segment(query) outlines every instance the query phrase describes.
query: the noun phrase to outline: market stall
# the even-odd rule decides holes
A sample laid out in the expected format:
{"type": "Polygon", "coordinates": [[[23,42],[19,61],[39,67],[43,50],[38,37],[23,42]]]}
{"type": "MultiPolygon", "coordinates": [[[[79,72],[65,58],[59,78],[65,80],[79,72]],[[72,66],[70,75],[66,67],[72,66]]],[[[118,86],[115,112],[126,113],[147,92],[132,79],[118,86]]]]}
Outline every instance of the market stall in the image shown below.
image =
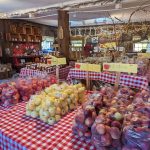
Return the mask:
{"type": "Polygon", "coordinates": [[[8,109],[4,109],[0,106],[0,114],[1,119],[0,126],[0,148],[3,149],[7,149],[11,150],[18,149],[26,150],[28,149],[33,150],[38,149],[61,150],[63,146],[63,150],[75,149],[73,150],[84,149],[84,150],[89,149],[94,150],[94,146],[89,142],[85,141],[84,139],[80,138],[72,133],[72,122],[74,118],[74,116],[77,110],[71,112],[61,119],[58,123],[53,126],[47,125],[49,124],[44,123],[39,120],[28,117],[25,115],[25,111],[26,103],[21,103],[8,109]]]}
{"type": "MultiPolygon", "coordinates": [[[[53,67],[55,68],[47,71],[42,71],[25,68],[22,68],[20,72],[20,75],[19,75],[21,78],[29,76],[31,77],[36,76],[44,76],[50,74],[56,75],[56,67],[53,67]]],[[[59,75],[60,79],[66,79],[70,70],[72,67],[71,66],[67,66],[63,68],[60,68],[59,71],[59,75]]]]}
{"type": "MultiPolygon", "coordinates": [[[[132,76],[134,75],[121,74],[120,81],[120,85],[124,86],[128,86],[133,88],[142,89],[148,89],[148,81],[146,77],[132,76]]],[[[89,75],[89,80],[98,80],[108,83],[114,84],[116,79],[116,75],[115,73],[105,72],[99,72],[101,73],[94,72],[90,72],[89,75]]],[[[87,72],[85,71],[77,70],[75,69],[71,69],[68,75],[67,81],[71,80],[70,81],[73,79],[86,79],[86,76],[87,72]]]]}
{"type": "Polygon", "coordinates": [[[91,0],[93,1],[85,0],[64,0],[60,2],[57,0],[47,0],[34,2],[37,0],[24,1],[12,0],[4,0],[0,2],[0,80],[0,111],[0,150],[150,150],[150,49],[150,1],[146,0],[91,0]]]}

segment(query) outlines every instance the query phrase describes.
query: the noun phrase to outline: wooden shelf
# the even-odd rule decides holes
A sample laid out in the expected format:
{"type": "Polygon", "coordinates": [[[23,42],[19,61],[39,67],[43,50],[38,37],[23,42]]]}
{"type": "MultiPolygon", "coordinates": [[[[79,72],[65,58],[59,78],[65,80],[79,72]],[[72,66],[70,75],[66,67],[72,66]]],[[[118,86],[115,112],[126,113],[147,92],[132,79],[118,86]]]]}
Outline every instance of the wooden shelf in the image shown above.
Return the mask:
{"type": "Polygon", "coordinates": [[[10,24],[9,27],[9,29],[6,34],[6,41],[11,42],[21,42],[28,43],[26,42],[34,43],[38,43],[42,42],[41,29],[39,27],[33,26],[29,24],[10,24]]]}
{"type": "Polygon", "coordinates": [[[8,42],[17,43],[40,43],[42,42],[37,42],[33,41],[29,42],[31,41],[10,41],[8,42]]]}
{"type": "Polygon", "coordinates": [[[43,57],[43,55],[28,55],[26,56],[10,56],[13,58],[32,58],[39,57],[43,57]]]}

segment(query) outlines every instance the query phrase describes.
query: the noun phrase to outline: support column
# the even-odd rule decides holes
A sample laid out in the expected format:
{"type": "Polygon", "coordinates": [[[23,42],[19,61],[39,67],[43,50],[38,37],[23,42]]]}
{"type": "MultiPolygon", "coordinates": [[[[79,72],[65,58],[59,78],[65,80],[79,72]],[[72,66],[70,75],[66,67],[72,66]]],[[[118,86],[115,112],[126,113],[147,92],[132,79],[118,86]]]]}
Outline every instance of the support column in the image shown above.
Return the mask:
{"type": "Polygon", "coordinates": [[[69,56],[69,47],[70,39],[69,24],[69,16],[68,11],[60,9],[59,11],[58,9],[58,37],[59,51],[63,53],[64,57],[66,57],[68,60],[69,56]]]}

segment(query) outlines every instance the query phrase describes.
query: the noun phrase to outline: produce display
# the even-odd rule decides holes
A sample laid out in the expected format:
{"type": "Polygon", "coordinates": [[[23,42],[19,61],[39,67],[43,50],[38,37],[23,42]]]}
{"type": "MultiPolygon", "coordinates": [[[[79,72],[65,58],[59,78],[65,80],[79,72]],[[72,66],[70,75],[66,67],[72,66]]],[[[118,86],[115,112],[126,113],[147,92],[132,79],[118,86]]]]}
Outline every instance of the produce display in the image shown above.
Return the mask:
{"type": "Polygon", "coordinates": [[[35,78],[31,78],[23,79],[19,78],[13,81],[14,82],[9,82],[0,84],[0,105],[4,106],[5,107],[18,103],[20,101],[28,101],[31,95],[35,94],[36,93],[41,91],[47,87],[48,87],[52,84],[56,83],[56,79],[55,76],[47,76],[49,77],[45,77],[45,79],[35,78]]]}
{"type": "MultiPolygon", "coordinates": [[[[106,55],[102,57],[89,57],[82,59],[78,60],[78,62],[83,63],[99,64],[106,63],[106,62],[109,63],[114,63],[112,62],[118,63],[133,64],[137,64],[138,66],[138,70],[137,75],[140,76],[146,76],[150,82],[150,69],[149,65],[150,63],[149,59],[146,58],[136,57],[135,56],[131,58],[127,56],[127,55],[123,53],[118,55],[118,54],[113,52],[110,54],[112,55],[112,53],[114,53],[114,62],[112,58],[112,57],[113,56],[106,55]]],[[[106,53],[110,53],[109,51],[106,53]]]]}
{"type": "Polygon", "coordinates": [[[111,58],[109,57],[87,57],[87,58],[79,60],[78,61],[78,62],[83,63],[88,63],[95,64],[99,64],[105,62],[111,62],[111,58]]]}
{"type": "Polygon", "coordinates": [[[62,116],[69,112],[68,111],[76,109],[78,105],[79,104],[84,102],[86,98],[85,97],[85,89],[82,85],[82,84],[73,85],[69,85],[65,83],[63,83],[59,85],[58,84],[54,84],[44,90],[38,94],[36,95],[31,96],[31,97],[26,107],[26,115],[35,118],[39,118],[44,122],[49,124],[52,125],[56,122],[60,120],[62,116]]]}
{"type": "Polygon", "coordinates": [[[0,104],[5,107],[9,106],[9,105],[18,103],[20,99],[20,96],[18,90],[15,86],[15,83],[11,82],[13,83],[8,84],[2,83],[4,84],[0,84],[0,104]]]}
{"type": "Polygon", "coordinates": [[[123,131],[123,142],[125,146],[124,145],[123,150],[137,149],[138,150],[149,150],[150,148],[150,103],[144,103],[146,104],[141,104],[137,106],[136,107],[132,113],[130,111],[129,113],[125,115],[123,131]]]}
{"type": "Polygon", "coordinates": [[[96,118],[97,114],[99,111],[99,110],[102,106],[101,99],[103,98],[97,93],[98,94],[94,94],[90,97],[94,100],[90,101],[90,100],[83,104],[82,109],[77,112],[75,119],[73,123],[73,127],[72,128],[73,132],[81,137],[85,137],[86,139],[90,139],[92,134],[91,132],[91,128],[96,118]]]}
{"type": "Polygon", "coordinates": [[[117,109],[112,107],[113,108],[107,109],[101,109],[101,110],[93,125],[91,130],[92,132],[92,141],[95,146],[97,149],[101,149],[103,146],[103,149],[114,148],[117,150],[121,149],[121,130],[123,118],[123,116],[117,109]]]}
{"type": "MultiPolygon", "coordinates": [[[[27,65],[26,66],[27,69],[31,69],[36,70],[49,72],[56,69],[56,66],[53,66],[49,64],[39,63],[33,63],[35,64],[27,65]]],[[[59,65],[59,68],[61,68],[65,65],[59,65]]]]}
{"type": "Polygon", "coordinates": [[[41,91],[45,88],[50,86],[52,84],[56,83],[56,81],[55,77],[51,76],[49,77],[48,77],[44,79],[40,78],[42,79],[36,78],[29,78],[28,80],[24,79],[19,79],[15,82],[17,82],[17,87],[18,89],[22,100],[27,101],[28,101],[31,95],[36,93],[37,92],[41,91]]]}
{"type": "Polygon", "coordinates": [[[150,98],[149,92],[144,90],[138,92],[131,89],[127,87],[121,87],[116,91],[112,86],[108,86],[108,85],[101,88],[99,92],[94,93],[87,97],[87,102],[82,105],[81,109],[79,109],[75,116],[73,123],[72,131],[80,137],[90,140],[96,148],[98,150],[107,150],[111,149],[120,150],[134,150],[134,149],[139,150],[150,150],[150,106],[149,102],[150,98]]]}

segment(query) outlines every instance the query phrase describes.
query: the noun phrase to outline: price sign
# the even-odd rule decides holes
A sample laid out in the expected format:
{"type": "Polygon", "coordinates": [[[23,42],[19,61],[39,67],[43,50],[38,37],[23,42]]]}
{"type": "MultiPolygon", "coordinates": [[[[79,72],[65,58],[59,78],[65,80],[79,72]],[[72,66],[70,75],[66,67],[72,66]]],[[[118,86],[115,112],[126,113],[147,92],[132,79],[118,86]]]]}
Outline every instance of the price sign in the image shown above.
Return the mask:
{"type": "Polygon", "coordinates": [[[76,69],[79,70],[86,71],[97,72],[101,72],[101,65],[100,64],[96,65],[98,64],[92,64],[80,63],[76,63],[75,66],[76,69]]]}
{"type": "Polygon", "coordinates": [[[66,58],[57,58],[57,61],[58,65],[62,65],[66,64],[66,58]]]}
{"type": "Polygon", "coordinates": [[[129,64],[115,63],[104,63],[103,66],[103,70],[105,71],[109,71],[122,72],[133,73],[137,73],[137,68],[138,68],[137,64],[129,64]]]}
{"type": "Polygon", "coordinates": [[[67,64],[66,63],[66,58],[58,58],[53,56],[52,55],[50,60],[49,58],[49,62],[48,60],[49,64],[54,65],[56,65],[56,73],[57,83],[59,83],[59,65],[67,64]]]}
{"type": "Polygon", "coordinates": [[[88,64],[84,63],[76,63],[75,65],[75,69],[84,71],[88,71],[88,64]]]}
{"type": "Polygon", "coordinates": [[[86,83],[87,91],[90,87],[90,83],[89,74],[90,70],[92,72],[101,72],[101,66],[99,63],[98,65],[96,64],[80,63],[76,63],[75,65],[75,69],[84,71],[88,72],[86,74],[86,83]]]}
{"type": "Polygon", "coordinates": [[[49,59],[48,63],[49,61],[49,64],[54,65],[61,65],[66,64],[66,58],[60,58],[52,57],[52,59],[49,59]]]}
{"type": "Polygon", "coordinates": [[[96,65],[98,64],[88,64],[88,71],[95,72],[101,72],[101,65],[100,64],[96,65]]]}

